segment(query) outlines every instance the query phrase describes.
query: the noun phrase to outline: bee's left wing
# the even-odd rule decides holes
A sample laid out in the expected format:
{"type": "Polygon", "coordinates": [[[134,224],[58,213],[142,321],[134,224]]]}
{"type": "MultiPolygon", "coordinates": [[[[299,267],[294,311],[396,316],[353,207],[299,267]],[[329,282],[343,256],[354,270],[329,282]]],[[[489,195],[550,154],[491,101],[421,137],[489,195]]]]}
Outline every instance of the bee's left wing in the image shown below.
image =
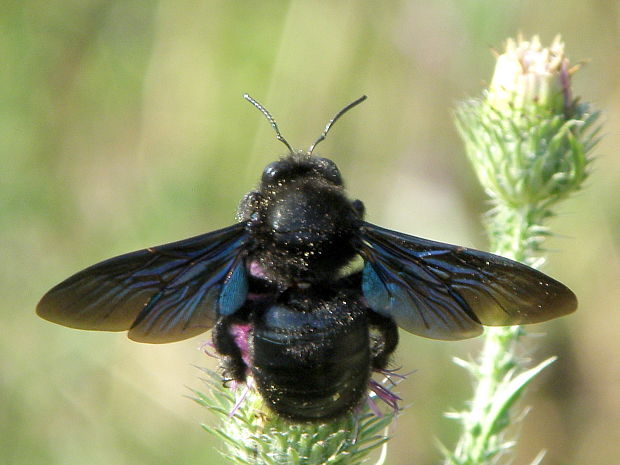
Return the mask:
{"type": "Polygon", "coordinates": [[[365,262],[362,285],[365,298],[371,309],[394,320],[403,329],[418,335],[435,339],[457,340],[476,336],[482,332],[482,325],[500,326],[541,322],[573,312],[577,305],[577,298],[566,286],[538,271],[518,262],[486,252],[432,241],[396,232],[363,222],[357,248],[365,262]]]}
{"type": "Polygon", "coordinates": [[[37,307],[38,315],[53,322],[73,328],[108,331],[129,331],[128,337],[139,342],[158,343],[172,342],[192,337],[211,328],[218,316],[232,313],[241,307],[247,296],[247,279],[244,264],[244,246],[247,239],[244,222],[229,227],[184,240],[126,254],[103,261],[79,272],[54,287],[42,298],[37,307]]]}

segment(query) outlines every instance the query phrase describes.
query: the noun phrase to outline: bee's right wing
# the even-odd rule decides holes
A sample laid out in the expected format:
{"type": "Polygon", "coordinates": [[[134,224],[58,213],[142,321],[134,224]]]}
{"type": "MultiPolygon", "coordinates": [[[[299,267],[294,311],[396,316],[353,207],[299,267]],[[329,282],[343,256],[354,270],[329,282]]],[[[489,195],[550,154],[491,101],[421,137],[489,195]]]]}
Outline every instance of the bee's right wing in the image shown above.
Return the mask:
{"type": "Polygon", "coordinates": [[[433,241],[385,229],[369,223],[362,223],[358,251],[365,261],[362,282],[363,293],[370,308],[383,315],[391,318],[403,329],[423,337],[451,340],[473,337],[481,333],[484,325],[498,326],[537,323],[573,312],[577,306],[577,299],[570,289],[541,272],[513,260],[486,252],[433,241]]]}
{"type": "Polygon", "coordinates": [[[211,328],[218,316],[231,314],[242,306],[247,296],[247,279],[244,263],[246,236],[245,223],[238,223],[233,226],[177,242],[133,252],[109,259],[82,270],[54,287],[42,298],[37,307],[37,314],[47,320],[73,328],[93,330],[114,331],[129,330],[128,337],[139,342],[162,343],[177,341],[197,335],[211,328]]]}

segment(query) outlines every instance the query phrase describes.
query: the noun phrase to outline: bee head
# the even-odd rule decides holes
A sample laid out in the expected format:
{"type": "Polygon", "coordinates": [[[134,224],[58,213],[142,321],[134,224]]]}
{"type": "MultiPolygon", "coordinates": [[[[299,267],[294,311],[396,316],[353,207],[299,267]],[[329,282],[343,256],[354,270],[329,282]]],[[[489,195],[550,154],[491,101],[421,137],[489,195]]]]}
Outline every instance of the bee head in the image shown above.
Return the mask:
{"type": "Polygon", "coordinates": [[[334,162],[326,158],[315,157],[304,152],[297,152],[267,166],[263,173],[259,192],[262,199],[261,217],[266,228],[273,236],[274,241],[281,246],[306,248],[313,244],[318,244],[333,241],[336,236],[340,236],[350,229],[359,216],[355,206],[345,195],[341,174],[334,162]]]}
{"type": "Polygon", "coordinates": [[[239,218],[248,222],[256,246],[255,258],[268,278],[279,283],[304,282],[314,282],[326,279],[333,275],[354,256],[353,240],[360,226],[364,211],[362,203],[356,200],[352,201],[346,196],[340,172],[332,160],[312,156],[305,152],[297,152],[267,166],[264,171],[259,189],[248,194],[240,206],[239,218]]]}
{"type": "Polygon", "coordinates": [[[327,183],[336,186],[342,187],[343,183],[340,171],[334,162],[330,159],[312,156],[302,151],[300,151],[280,160],[273,162],[266,166],[263,172],[261,180],[261,189],[264,190],[276,188],[287,182],[290,182],[301,177],[314,177],[327,183]]]}

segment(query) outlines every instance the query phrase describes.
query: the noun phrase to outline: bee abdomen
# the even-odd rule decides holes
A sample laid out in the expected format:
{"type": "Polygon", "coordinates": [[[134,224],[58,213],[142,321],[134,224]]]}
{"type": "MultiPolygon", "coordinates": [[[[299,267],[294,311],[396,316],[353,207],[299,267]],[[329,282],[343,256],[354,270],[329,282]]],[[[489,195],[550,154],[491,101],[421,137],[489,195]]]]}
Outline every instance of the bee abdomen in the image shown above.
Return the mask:
{"type": "Polygon", "coordinates": [[[358,405],[365,395],[370,375],[370,356],[368,328],[365,315],[354,308],[331,308],[321,307],[311,312],[300,312],[291,308],[278,305],[268,309],[255,329],[253,340],[253,350],[254,356],[252,372],[262,396],[270,408],[280,416],[299,421],[317,421],[340,416],[358,405]]]}

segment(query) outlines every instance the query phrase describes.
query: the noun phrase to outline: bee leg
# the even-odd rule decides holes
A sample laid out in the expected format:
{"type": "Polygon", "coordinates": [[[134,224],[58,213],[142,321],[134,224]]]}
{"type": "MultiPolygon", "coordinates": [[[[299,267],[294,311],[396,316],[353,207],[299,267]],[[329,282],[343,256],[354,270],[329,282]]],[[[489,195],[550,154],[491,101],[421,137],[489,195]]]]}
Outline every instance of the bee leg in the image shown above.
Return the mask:
{"type": "Polygon", "coordinates": [[[248,369],[248,365],[245,361],[249,361],[248,352],[248,337],[250,329],[250,325],[246,322],[241,321],[235,316],[223,317],[218,320],[212,331],[212,339],[214,346],[221,358],[221,366],[223,369],[225,377],[240,383],[245,382],[248,369]]]}
{"type": "Polygon", "coordinates": [[[368,312],[370,332],[371,363],[374,370],[382,370],[386,368],[389,362],[389,358],[394,351],[398,343],[398,327],[392,319],[382,316],[373,311],[368,312]]]}

